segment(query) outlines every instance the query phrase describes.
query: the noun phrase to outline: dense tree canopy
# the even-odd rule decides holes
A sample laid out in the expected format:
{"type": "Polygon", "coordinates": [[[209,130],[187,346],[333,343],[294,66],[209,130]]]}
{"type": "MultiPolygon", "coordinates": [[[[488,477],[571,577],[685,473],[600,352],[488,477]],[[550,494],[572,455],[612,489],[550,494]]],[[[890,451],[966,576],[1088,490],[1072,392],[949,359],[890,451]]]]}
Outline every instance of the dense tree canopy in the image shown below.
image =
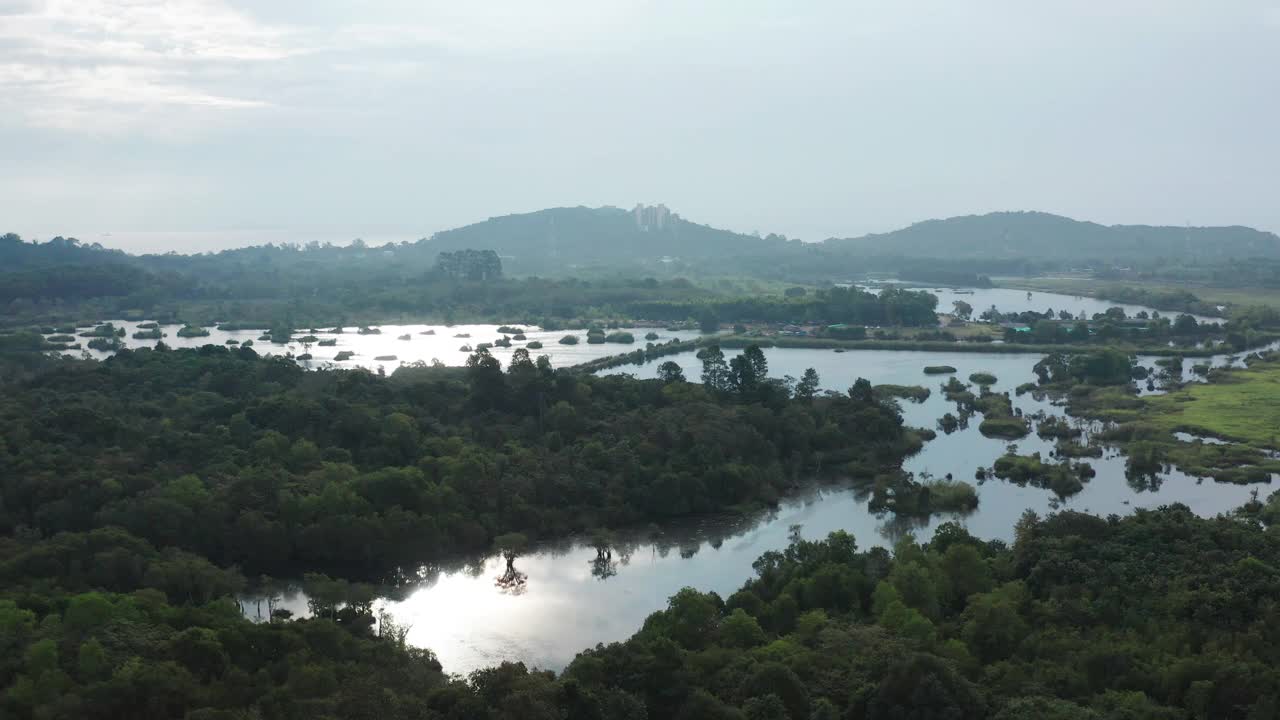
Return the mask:
{"type": "Polygon", "coordinates": [[[484,351],[473,356],[465,369],[407,368],[389,380],[363,371],[305,372],[286,359],[258,357],[252,350],[208,346],[194,351],[124,351],[106,362],[60,360],[5,384],[0,404],[0,530],[46,537],[115,525],[159,547],[175,547],[254,574],[320,570],[348,575],[379,574],[463,550],[483,549],[501,532],[521,531],[540,536],[771,501],[817,467],[838,468],[849,463],[894,466],[908,446],[895,408],[843,398],[796,398],[781,384],[762,394],[766,369],[757,349],[736,377],[737,392],[715,393],[695,384],[558,373],[519,350],[506,370],[484,351]]]}
{"type": "MultiPolygon", "coordinates": [[[[1202,519],[1180,505],[1109,520],[1072,512],[1019,521],[1013,546],[977,540],[956,524],[944,524],[927,545],[905,537],[891,553],[877,547],[864,552],[843,532],[766,553],[755,562],[756,576],[727,598],[689,588],[677,592],[630,640],[586,650],[559,676],[508,663],[475,672],[465,680],[447,678],[429,652],[404,646],[404,630],[385,617],[376,623],[366,602],[351,598],[309,620],[250,624],[228,601],[183,594],[148,577],[116,592],[65,564],[34,589],[6,584],[0,595],[0,713],[15,718],[440,718],[755,718],[1090,719],[1274,718],[1280,689],[1275,623],[1280,541],[1253,518],[1266,513],[1260,503],[1234,518],[1202,519]]],[[[96,566],[122,561],[125,549],[155,555],[145,543],[116,530],[114,540],[95,530],[96,566]]],[[[44,565],[64,564],[74,550],[63,541],[42,553],[44,565]]],[[[9,548],[0,558],[6,568],[31,559],[9,548]]]]}

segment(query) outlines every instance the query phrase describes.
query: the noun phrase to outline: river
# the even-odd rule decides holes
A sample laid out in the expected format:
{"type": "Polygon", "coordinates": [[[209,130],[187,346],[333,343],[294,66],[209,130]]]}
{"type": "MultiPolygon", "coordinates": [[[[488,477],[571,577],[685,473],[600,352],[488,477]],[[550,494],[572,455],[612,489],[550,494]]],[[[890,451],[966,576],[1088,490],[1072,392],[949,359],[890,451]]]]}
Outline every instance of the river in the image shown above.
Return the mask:
{"type": "MultiPolygon", "coordinates": [[[[493,582],[503,569],[498,557],[479,558],[424,570],[421,582],[384,598],[381,605],[400,622],[411,626],[409,642],[434,650],[448,671],[464,673],[508,659],[543,668],[560,669],[582,648],[627,638],[676,591],[687,585],[728,595],[752,575],[751,563],[763,552],[784,547],[795,525],[804,538],[817,539],[838,528],[852,532],[861,547],[891,544],[909,530],[925,541],[940,523],[955,519],[979,537],[1011,540],[1014,522],[1027,509],[1043,514],[1067,507],[1106,516],[1180,501],[1206,517],[1231,510],[1246,502],[1253,487],[1213,483],[1170,471],[1155,483],[1131,483],[1125,478],[1123,457],[1110,448],[1102,459],[1088,459],[1098,473],[1080,493],[1062,500],[1049,491],[991,479],[977,485],[981,504],[973,513],[907,521],[868,511],[866,492],[847,486],[811,486],[789,498],[775,510],[750,516],[701,517],[652,529],[618,533],[627,550],[606,573],[593,572],[595,551],[572,539],[539,544],[515,563],[529,578],[520,595],[501,591],[493,582]]],[[[955,409],[937,389],[947,377],[923,375],[924,365],[952,364],[961,380],[980,370],[997,375],[996,391],[1008,391],[1035,378],[1032,368],[1040,354],[992,354],[862,350],[839,353],[829,350],[769,348],[765,352],[771,376],[800,376],[808,366],[817,369],[824,388],[842,392],[861,376],[877,384],[925,385],[934,391],[925,403],[902,402],[904,421],[911,426],[933,427],[940,416],[955,409]]],[[[949,435],[942,433],[903,465],[910,471],[973,481],[976,468],[989,466],[1014,443],[1020,452],[1048,452],[1053,445],[1033,434],[1012,443],[980,435],[977,416],[968,426],[949,435]]],[[[660,361],[675,360],[695,382],[701,367],[691,352],[609,371],[652,378],[660,361]]],[[[1042,411],[1061,415],[1059,409],[1028,394],[1014,397],[1014,405],[1026,414],[1042,411]]],[[[295,590],[284,593],[280,606],[305,615],[305,596],[295,590]]],[[[250,597],[247,609],[252,617],[258,608],[250,597]]]]}
{"type": "MultiPolygon", "coordinates": [[[[340,334],[317,331],[314,336],[320,340],[335,340],[335,346],[305,345],[298,340],[309,335],[311,331],[295,330],[293,342],[278,345],[259,339],[264,330],[220,330],[211,326],[207,337],[176,337],[181,325],[171,325],[160,328],[167,335],[161,340],[170,347],[187,348],[253,341],[253,349],[260,354],[299,356],[309,351],[313,359],[298,362],[308,369],[364,367],[373,370],[382,369],[389,373],[402,364],[439,361],[450,366],[462,366],[471,353],[460,349],[464,346],[473,347],[480,343],[492,343],[503,337],[496,324],[447,325],[378,325],[379,334],[360,334],[356,327],[348,327],[340,334]],[[337,362],[334,358],[341,350],[355,353],[350,359],[337,362]]],[[[619,329],[634,334],[635,344],[606,343],[589,345],[585,330],[547,331],[524,325],[526,340],[513,342],[510,348],[492,347],[489,352],[507,365],[515,350],[537,340],[543,348],[528,351],[534,357],[546,354],[554,367],[567,367],[598,358],[626,352],[651,342],[659,343],[697,338],[700,332],[686,330],[674,331],[653,327],[619,329]],[[577,345],[562,345],[559,340],[568,335],[578,336],[577,345]],[[645,340],[646,333],[658,334],[657,340],[645,340]]],[[[154,347],[160,340],[140,340],[132,337],[141,322],[114,320],[113,325],[127,329],[123,341],[128,348],[154,347]]],[[[112,352],[86,348],[71,353],[84,352],[99,360],[111,356],[112,352]]],[[[91,338],[76,337],[76,341],[85,346],[91,338]]]]}
{"type": "MultiPolygon", "coordinates": [[[[955,519],[979,537],[1011,540],[1013,524],[1026,509],[1043,514],[1065,506],[1104,515],[1181,501],[1205,516],[1228,511],[1248,500],[1251,487],[1214,484],[1171,471],[1156,484],[1130,484],[1125,478],[1123,457],[1109,449],[1105,458],[1088,460],[1098,472],[1079,494],[1063,500],[1049,491],[991,480],[978,484],[980,505],[973,513],[906,520],[868,511],[866,492],[842,485],[810,486],[791,496],[775,510],[748,516],[712,516],[618,533],[622,549],[606,567],[593,562],[596,552],[573,538],[538,544],[516,564],[529,578],[519,595],[501,590],[493,582],[503,569],[497,557],[476,557],[422,570],[420,582],[388,593],[378,604],[410,627],[409,643],[434,650],[448,672],[465,673],[509,659],[543,668],[560,670],[582,648],[629,637],[683,585],[730,595],[752,574],[751,563],[763,552],[784,547],[797,525],[801,536],[815,540],[838,528],[852,532],[861,546],[890,545],[908,531],[926,540],[940,523],[955,519]]],[[[766,349],[771,375],[799,377],[808,366],[817,369],[825,389],[844,391],[860,376],[879,384],[923,385],[935,391],[925,403],[901,403],[907,425],[933,428],[938,418],[955,407],[937,390],[943,378],[922,374],[924,365],[949,364],[962,380],[978,370],[997,375],[995,390],[1012,392],[1020,384],[1034,380],[1032,367],[1041,355],[860,350],[840,353],[828,349],[766,349]]],[[[336,339],[335,346],[274,345],[258,339],[260,330],[222,331],[211,327],[209,337],[177,338],[177,326],[166,326],[164,342],[174,348],[252,340],[257,352],[299,355],[309,349],[314,359],[300,363],[309,368],[360,367],[390,371],[402,363],[439,361],[460,366],[469,354],[459,348],[499,339],[498,325],[382,325],[380,334],[320,334],[316,337],[336,339]],[[332,360],[343,349],[356,353],[348,362],[332,360]]],[[[976,468],[989,466],[1012,444],[980,435],[976,418],[968,427],[936,438],[903,466],[918,475],[953,476],[973,483],[976,468]]],[[[698,332],[630,327],[637,345],[587,344],[584,331],[543,331],[529,327],[525,341],[491,351],[505,364],[516,348],[537,340],[556,368],[643,347],[645,332],[657,332],[659,342],[693,339],[698,332]],[[565,334],[579,335],[580,344],[569,346],[557,342],[565,334]]],[[[999,289],[936,289],[940,311],[949,311],[954,299],[971,303],[976,314],[993,305],[1003,312],[1062,310],[1090,315],[1116,305],[1086,297],[999,289]]],[[[692,352],[607,371],[653,378],[660,361],[675,360],[695,382],[702,369],[692,352]]],[[[306,597],[295,588],[283,588],[277,605],[306,616],[306,597]]],[[[1013,403],[1025,413],[1061,413],[1046,402],[1024,394],[1013,403]]],[[[1052,445],[1033,434],[1015,443],[1019,451],[1048,453],[1052,445]]],[[[129,347],[154,346],[156,342],[131,339],[139,323],[116,321],[129,347]]],[[[267,612],[259,595],[241,598],[251,618],[267,612]]],[[[1184,379],[1196,378],[1190,367],[1203,359],[1184,361],[1184,379]]],[[[1148,308],[1121,304],[1130,315],[1148,308]]],[[[85,350],[92,357],[102,359],[111,353],[85,350]]],[[[1212,360],[1215,365],[1231,362],[1225,355],[1212,360]]]]}
{"type": "MultiPolygon", "coordinates": [[[[1065,309],[1077,318],[1082,311],[1088,318],[1114,307],[1121,307],[1130,318],[1141,312],[1156,312],[1153,308],[1137,305],[1107,301],[1085,296],[1075,296],[1047,292],[1018,290],[1005,288],[911,288],[933,292],[938,298],[938,312],[951,312],[955,301],[963,301],[972,305],[974,318],[993,306],[1002,312],[1034,310],[1040,313],[1050,309],[1057,313],[1065,309]]],[[[1193,314],[1197,321],[1218,324],[1223,319],[1193,314]]],[[[1174,311],[1159,311],[1162,316],[1173,318],[1182,313],[1174,311]]]]}
{"type": "MultiPolygon", "coordinates": [[[[266,354],[299,356],[309,352],[313,359],[299,362],[308,369],[359,367],[390,372],[402,364],[438,361],[450,366],[462,366],[470,354],[460,348],[497,341],[502,335],[494,324],[443,325],[378,325],[379,334],[359,334],[354,326],[339,335],[316,330],[317,339],[336,340],[336,346],[304,345],[297,340],[312,333],[297,329],[292,343],[278,344],[258,340],[263,330],[221,330],[211,326],[207,337],[181,338],[176,335],[180,325],[163,326],[164,342],[171,347],[187,348],[253,341],[255,351],[266,354]],[[350,359],[339,361],[334,358],[340,350],[355,353],[350,359]]],[[[661,327],[638,327],[620,328],[634,336],[635,344],[588,344],[585,330],[546,331],[526,325],[525,341],[513,341],[510,348],[492,347],[489,352],[506,364],[515,350],[537,340],[543,347],[529,351],[533,356],[546,355],[554,367],[566,367],[643,347],[645,343],[695,339],[700,333],[690,330],[671,331],[661,327]],[[578,336],[578,345],[561,345],[558,340],[567,335],[578,336]],[[657,340],[645,340],[647,333],[657,334],[657,340]]],[[[1129,316],[1152,308],[1114,303],[1088,297],[997,288],[918,288],[938,295],[938,312],[951,312],[953,301],[962,300],[971,304],[975,316],[992,306],[1005,313],[1026,311],[1069,310],[1073,315],[1101,313],[1111,307],[1122,307],[1129,316]]],[[[160,341],[133,339],[141,321],[107,320],[127,331],[122,340],[129,348],[153,347],[160,341]]],[[[104,359],[113,353],[85,348],[71,353],[86,353],[94,359],[104,359]]],[[[1219,319],[1196,316],[1199,321],[1217,323],[1219,319]]],[[[85,347],[90,338],[76,338],[85,347]]]]}

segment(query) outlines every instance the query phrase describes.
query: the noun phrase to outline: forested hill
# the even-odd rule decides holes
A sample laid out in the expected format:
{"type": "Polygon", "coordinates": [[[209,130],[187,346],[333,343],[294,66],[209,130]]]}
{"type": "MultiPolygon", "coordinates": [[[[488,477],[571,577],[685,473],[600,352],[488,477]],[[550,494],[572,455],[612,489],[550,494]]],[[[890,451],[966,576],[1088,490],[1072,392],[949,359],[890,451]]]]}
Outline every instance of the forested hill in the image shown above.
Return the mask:
{"type": "Polygon", "coordinates": [[[438,251],[479,248],[496,250],[504,259],[504,264],[518,272],[563,272],[565,268],[625,264],[657,265],[666,262],[712,261],[729,257],[779,253],[788,245],[784,237],[772,235],[763,238],[710,227],[685,220],[674,214],[647,225],[638,220],[634,212],[612,207],[591,208],[579,206],[547,209],[535,212],[494,217],[485,221],[438,233],[431,238],[429,246],[438,251]]]}
{"type": "Polygon", "coordinates": [[[1108,226],[1041,212],[996,212],[920,222],[896,231],[853,238],[827,240],[825,244],[832,250],[852,251],[861,255],[888,255],[971,260],[1004,259],[1055,260],[1082,262],[1175,257],[1184,260],[1220,260],[1230,258],[1280,258],[1280,237],[1272,233],[1241,226],[1211,227],[1187,227],[1130,225],[1108,226]]]}
{"type": "MultiPolygon", "coordinates": [[[[144,293],[154,300],[333,296],[339,287],[361,296],[406,284],[420,286],[439,279],[439,254],[460,251],[492,251],[501,257],[502,272],[508,276],[591,279],[626,277],[666,279],[735,276],[818,283],[846,280],[868,272],[890,272],[925,282],[965,282],[944,277],[1036,273],[1089,266],[1110,272],[1128,272],[1129,267],[1227,283],[1246,274],[1257,284],[1272,285],[1280,275],[1280,236],[1242,226],[1193,228],[1128,225],[1106,226],[1039,212],[1004,212],[920,222],[893,232],[807,243],[774,234],[758,237],[691,222],[661,206],[634,209],[566,207],[492,218],[416,241],[369,248],[359,241],[343,247],[327,244],[269,245],[204,254],[131,255],[62,237],[40,243],[24,242],[18,235],[0,235],[0,303],[105,297],[144,293]]],[[[154,303],[141,297],[130,308],[148,308],[154,303]]]]}
{"type": "Polygon", "coordinates": [[[434,270],[439,253],[463,250],[494,250],[502,257],[504,270],[511,275],[581,276],[585,270],[624,271],[660,276],[703,271],[733,273],[752,265],[775,268],[785,258],[802,258],[805,244],[775,234],[760,238],[687,221],[661,207],[643,209],[647,215],[612,207],[563,207],[503,216],[441,232],[418,241],[369,248],[358,241],[349,246],[309,243],[303,246],[269,245],[193,255],[175,253],[136,256],[61,237],[41,243],[25,242],[16,234],[0,235],[0,275],[15,270],[75,265],[129,264],[150,272],[191,275],[203,282],[242,282],[245,275],[263,276],[262,282],[275,284],[296,274],[311,278],[335,270],[344,275],[374,271],[401,276],[434,270]]]}
{"type": "Polygon", "coordinates": [[[0,269],[7,271],[19,271],[23,270],[73,264],[121,262],[129,260],[129,256],[119,250],[109,250],[96,243],[90,244],[81,244],[78,240],[58,237],[42,243],[25,243],[19,235],[12,233],[0,234],[0,269]]]}

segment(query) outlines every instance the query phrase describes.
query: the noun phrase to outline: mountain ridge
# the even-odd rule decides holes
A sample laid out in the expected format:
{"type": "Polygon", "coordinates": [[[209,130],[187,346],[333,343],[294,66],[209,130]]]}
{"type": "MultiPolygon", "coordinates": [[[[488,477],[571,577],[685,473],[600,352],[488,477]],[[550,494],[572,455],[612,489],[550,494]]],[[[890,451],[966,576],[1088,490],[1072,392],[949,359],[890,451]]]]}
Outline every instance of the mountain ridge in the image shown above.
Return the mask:
{"type": "Polygon", "coordinates": [[[828,238],[823,244],[835,249],[858,250],[875,255],[898,254],[902,256],[967,259],[995,258],[1110,259],[1135,258],[1174,252],[1190,258],[1209,258],[1280,257],[1280,238],[1274,233],[1240,225],[1187,227],[1135,224],[1105,225],[1040,211],[999,211],[988,213],[920,221],[898,230],[845,238],[828,238]]]}
{"type": "MultiPolygon", "coordinates": [[[[625,264],[657,267],[678,260],[682,265],[714,261],[740,265],[744,262],[819,263],[826,259],[844,261],[857,257],[979,261],[1017,259],[1062,262],[1120,262],[1142,258],[1173,256],[1190,260],[1212,260],[1260,258],[1280,259],[1280,236],[1244,225],[1187,227],[1135,224],[1106,225],[1041,211],[1002,211],[923,220],[895,230],[812,242],[787,239],[784,235],[747,234],[696,223],[658,206],[625,210],[615,207],[566,206],[502,215],[436,233],[416,242],[366,248],[331,248],[345,254],[386,250],[402,257],[432,257],[439,252],[467,249],[493,249],[520,272],[559,272],[586,267],[625,264]]],[[[141,261],[153,267],[202,258],[250,258],[272,250],[290,250],[293,246],[258,246],[187,255],[132,254],[60,238],[33,246],[11,234],[0,237],[0,257],[10,270],[85,261],[141,261]]]]}

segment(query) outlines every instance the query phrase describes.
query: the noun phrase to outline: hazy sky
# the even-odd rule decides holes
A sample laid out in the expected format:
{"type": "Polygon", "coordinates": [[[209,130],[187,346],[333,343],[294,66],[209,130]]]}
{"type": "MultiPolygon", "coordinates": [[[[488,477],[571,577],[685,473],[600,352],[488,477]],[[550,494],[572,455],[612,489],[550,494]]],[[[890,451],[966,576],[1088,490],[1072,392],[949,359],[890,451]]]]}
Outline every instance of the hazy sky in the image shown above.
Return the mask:
{"type": "Polygon", "coordinates": [[[887,230],[916,220],[1002,209],[1040,209],[1108,223],[1245,224],[1280,231],[1280,0],[1026,0],[992,1],[516,0],[0,0],[0,229],[41,237],[64,233],[131,249],[154,249],[173,230],[180,250],[249,242],[265,230],[292,237],[414,237],[495,215],[558,206],[664,202],[687,218],[740,231],[778,232],[809,240],[887,230]]]}

